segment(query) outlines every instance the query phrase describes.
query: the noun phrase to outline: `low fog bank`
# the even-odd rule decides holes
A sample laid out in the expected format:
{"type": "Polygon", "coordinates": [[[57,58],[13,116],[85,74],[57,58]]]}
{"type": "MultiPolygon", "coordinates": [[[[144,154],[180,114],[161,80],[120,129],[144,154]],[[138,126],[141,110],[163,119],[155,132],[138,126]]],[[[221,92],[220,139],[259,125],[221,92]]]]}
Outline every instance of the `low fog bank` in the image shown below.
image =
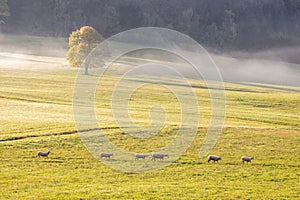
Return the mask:
{"type": "Polygon", "coordinates": [[[212,55],[212,57],[219,68],[224,80],[230,82],[254,82],[284,85],[296,86],[300,86],[300,46],[295,46],[293,47],[289,47],[273,49],[255,52],[232,52],[228,54],[218,55],[212,55]]]}
{"type": "Polygon", "coordinates": [[[286,47],[276,48],[264,50],[248,52],[242,51],[234,51],[227,54],[227,55],[235,58],[248,59],[261,59],[270,60],[281,61],[291,63],[300,64],[300,46],[288,46],[286,47]]]}
{"type": "MultiPolygon", "coordinates": [[[[278,51],[275,52],[269,51],[264,54],[258,54],[256,55],[243,53],[243,57],[238,58],[228,54],[219,55],[210,53],[211,57],[217,66],[220,72],[222,77],[225,82],[233,82],[237,83],[242,82],[247,82],[271,84],[291,86],[300,86],[300,64],[286,62],[278,57],[273,57],[278,51]]],[[[147,74],[154,74],[150,71],[156,70],[157,75],[164,76],[172,76],[172,73],[169,73],[167,68],[163,70],[163,65],[169,65],[179,73],[188,78],[197,79],[199,78],[198,73],[194,68],[180,57],[161,52],[162,51],[153,51],[145,51],[140,54],[136,55],[135,59],[130,62],[132,66],[144,64],[148,62],[156,62],[160,67],[151,66],[147,69],[140,70],[140,74],[144,73],[147,74]]],[[[191,56],[196,58],[196,60],[202,60],[202,66],[200,66],[200,73],[204,74],[206,79],[216,80],[216,75],[211,73],[218,73],[213,70],[208,70],[211,64],[207,61],[206,56],[191,53],[191,56]]],[[[116,70],[122,71],[121,68],[125,68],[126,64],[130,63],[129,59],[124,58],[120,63],[124,66],[117,65],[116,70]]],[[[285,50],[280,53],[283,55],[290,54],[290,48],[287,53],[285,50]]],[[[122,70],[126,72],[126,69],[122,70]]]]}
{"type": "Polygon", "coordinates": [[[67,38],[42,37],[35,36],[21,35],[16,35],[0,34],[0,52],[7,52],[20,54],[37,55],[42,56],[46,56],[65,57],[67,52],[68,46],[68,42],[67,38]]]}
{"type": "MultiPolygon", "coordinates": [[[[300,86],[300,46],[296,47],[290,47],[251,53],[243,52],[233,52],[226,54],[219,55],[215,54],[210,54],[214,61],[218,67],[225,82],[249,82],[296,86],[300,86]]],[[[66,67],[67,63],[65,59],[68,44],[66,38],[54,38],[26,36],[16,36],[0,34],[0,66],[6,66],[13,67],[14,65],[20,67],[25,60],[40,66],[44,64],[51,65],[61,65],[61,67],[66,67]],[[49,57],[28,57],[29,54],[49,57]],[[26,54],[25,57],[21,54],[26,54]]],[[[135,59],[131,60],[127,57],[120,61],[120,65],[115,66],[119,72],[127,70],[128,64],[136,65],[148,63],[144,61],[148,59],[151,64],[153,60],[157,60],[159,65],[172,65],[180,73],[187,75],[187,77],[193,78],[195,73],[190,66],[183,64],[180,58],[161,51],[143,50],[139,53],[134,54],[135,59]]],[[[161,68],[156,72],[163,76],[168,76],[168,71],[161,68]]],[[[154,70],[150,68],[143,72],[154,70]]],[[[204,64],[204,71],[208,65],[204,64]]]]}
{"type": "Polygon", "coordinates": [[[66,61],[65,58],[58,57],[40,56],[25,54],[12,53],[6,52],[1,52],[0,50],[0,70],[11,70],[17,72],[24,72],[31,73],[39,71],[40,72],[45,71],[50,72],[50,71],[71,70],[76,70],[75,68],[71,68],[66,61]]]}

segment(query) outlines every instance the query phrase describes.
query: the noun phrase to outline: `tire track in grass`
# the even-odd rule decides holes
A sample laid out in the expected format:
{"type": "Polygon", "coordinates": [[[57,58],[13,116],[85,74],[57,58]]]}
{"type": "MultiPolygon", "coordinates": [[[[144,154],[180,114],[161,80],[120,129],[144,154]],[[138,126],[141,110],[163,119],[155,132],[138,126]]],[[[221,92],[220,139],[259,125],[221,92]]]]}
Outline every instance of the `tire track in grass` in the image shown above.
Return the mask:
{"type": "Polygon", "coordinates": [[[12,100],[17,101],[23,101],[33,103],[41,103],[52,104],[61,105],[65,105],[67,106],[72,105],[72,102],[68,103],[62,103],[58,101],[53,101],[39,100],[36,98],[30,98],[32,99],[28,98],[17,97],[5,96],[1,96],[0,94],[0,99],[12,100]]]}
{"type": "Polygon", "coordinates": [[[107,130],[114,129],[118,129],[121,127],[107,127],[105,128],[97,128],[81,130],[68,131],[56,133],[45,134],[39,135],[35,135],[19,136],[13,137],[2,139],[0,139],[0,142],[5,142],[19,140],[30,138],[35,138],[48,136],[52,136],[69,135],[74,134],[87,132],[99,130],[107,130]]]}

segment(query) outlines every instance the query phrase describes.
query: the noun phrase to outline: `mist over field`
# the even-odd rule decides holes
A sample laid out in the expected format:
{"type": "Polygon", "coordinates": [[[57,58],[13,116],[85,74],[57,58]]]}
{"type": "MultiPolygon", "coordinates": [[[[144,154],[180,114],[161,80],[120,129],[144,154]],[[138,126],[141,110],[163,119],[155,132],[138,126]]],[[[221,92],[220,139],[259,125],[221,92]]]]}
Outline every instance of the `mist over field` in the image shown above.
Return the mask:
{"type": "MultiPolygon", "coordinates": [[[[253,82],[295,86],[299,86],[300,68],[295,53],[299,49],[295,47],[285,48],[281,49],[276,49],[254,53],[244,52],[245,51],[235,52],[231,52],[219,54],[208,52],[219,69],[224,81],[229,82],[253,82]]],[[[22,59],[30,59],[30,55],[50,56],[49,61],[50,62],[52,56],[59,56],[62,60],[65,56],[67,51],[66,46],[67,46],[66,39],[44,38],[40,38],[25,36],[23,41],[14,41],[14,37],[18,37],[16,36],[0,35],[0,52],[4,52],[1,55],[1,63],[11,67],[22,67],[22,59]]],[[[154,56],[149,53],[147,55],[143,55],[144,58],[153,58],[154,60],[163,61],[165,60],[164,56],[154,56]]],[[[188,73],[191,71],[191,67],[183,65],[179,69],[188,73]]],[[[180,59],[176,60],[174,57],[174,64],[180,63],[180,59]]]]}
{"type": "MultiPolygon", "coordinates": [[[[291,46],[289,47],[278,48],[266,50],[258,50],[257,52],[235,51],[231,51],[219,53],[213,53],[215,52],[208,47],[208,52],[219,69],[224,80],[228,82],[254,82],[284,85],[299,86],[300,65],[299,59],[300,47],[291,46]]],[[[4,34],[0,34],[0,52],[5,52],[5,55],[2,54],[0,62],[8,64],[12,67],[21,64],[21,59],[26,59],[27,55],[56,56],[64,58],[67,52],[67,38],[40,37],[24,36],[17,36],[4,34]],[[18,56],[14,56],[15,53],[18,56]]],[[[165,60],[164,56],[151,55],[151,53],[147,53],[147,55],[143,55],[143,57],[152,58],[159,60],[165,60]]],[[[190,73],[192,67],[183,65],[179,68],[187,73],[190,73]]],[[[174,64],[181,61],[174,58],[174,64]]]]}
{"type": "Polygon", "coordinates": [[[217,65],[219,68],[223,77],[224,81],[229,82],[251,82],[275,84],[280,85],[284,85],[299,86],[300,82],[299,79],[300,73],[300,69],[299,64],[289,63],[282,61],[278,61],[278,59],[270,60],[259,59],[251,58],[253,59],[245,58],[240,59],[238,58],[233,58],[213,56],[217,65]]]}

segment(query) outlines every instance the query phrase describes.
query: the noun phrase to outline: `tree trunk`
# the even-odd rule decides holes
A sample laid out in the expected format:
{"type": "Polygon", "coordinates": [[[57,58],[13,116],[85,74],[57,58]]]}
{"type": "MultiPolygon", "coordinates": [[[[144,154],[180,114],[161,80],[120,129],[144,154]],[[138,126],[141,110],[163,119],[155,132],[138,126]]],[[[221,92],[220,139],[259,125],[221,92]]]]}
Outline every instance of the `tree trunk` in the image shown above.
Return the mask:
{"type": "Polygon", "coordinates": [[[88,75],[88,71],[90,64],[90,60],[88,59],[87,58],[84,62],[84,75],[88,75]]]}
{"type": "Polygon", "coordinates": [[[86,64],[85,66],[84,75],[88,75],[88,65],[86,64]]]}

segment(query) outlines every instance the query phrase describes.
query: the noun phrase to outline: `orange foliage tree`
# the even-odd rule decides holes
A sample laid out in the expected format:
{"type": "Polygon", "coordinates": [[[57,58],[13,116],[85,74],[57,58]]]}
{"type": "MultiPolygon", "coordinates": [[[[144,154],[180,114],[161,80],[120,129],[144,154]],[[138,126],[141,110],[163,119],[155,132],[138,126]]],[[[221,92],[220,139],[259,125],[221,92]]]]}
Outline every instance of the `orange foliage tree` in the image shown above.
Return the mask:
{"type": "MultiPolygon", "coordinates": [[[[93,27],[89,26],[85,26],[77,30],[72,32],[69,38],[69,49],[67,53],[66,57],[69,62],[70,65],[74,67],[80,67],[83,63],[88,55],[98,44],[104,40],[104,39],[93,27]]],[[[85,73],[86,74],[88,74],[88,70],[86,66],[85,73]]]]}

